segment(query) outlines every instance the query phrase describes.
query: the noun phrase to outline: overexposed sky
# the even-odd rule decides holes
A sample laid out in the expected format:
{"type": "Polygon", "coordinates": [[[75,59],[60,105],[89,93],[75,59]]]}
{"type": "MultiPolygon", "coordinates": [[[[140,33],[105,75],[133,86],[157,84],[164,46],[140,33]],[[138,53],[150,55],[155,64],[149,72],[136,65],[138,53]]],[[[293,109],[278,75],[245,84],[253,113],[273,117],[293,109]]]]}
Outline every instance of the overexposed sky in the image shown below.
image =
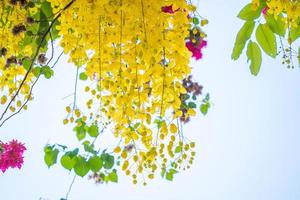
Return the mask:
{"type": "MultiPolygon", "coordinates": [[[[213,106],[206,118],[199,116],[192,120],[185,128],[186,135],[197,142],[197,156],[194,164],[190,170],[176,175],[174,182],[168,182],[159,178],[149,183],[147,187],[131,185],[131,180],[122,174],[119,179],[119,184],[100,185],[96,186],[93,182],[81,178],[77,178],[70,196],[70,200],[96,200],[100,199],[145,200],[261,200],[269,199],[274,200],[300,200],[300,120],[300,78],[300,69],[290,70],[280,64],[282,60],[274,60],[264,57],[262,68],[257,78],[250,75],[245,55],[237,62],[231,61],[230,56],[236,34],[243,22],[236,18],[237,13],[248,1],[201,0],[199,10],[202,15],[207,17],[211,23],[205,28],[208,35],[208,47],[205,51],[203,60],[193,64],[194,78],[205,87],[205,92],[210,92],[213,106]]],[[[64,58],[57,67],[54,78],[50,80],[42,80],[35,89],[35,100],[29,104],[29,110],[20,114],[8,122],[4,127],[0,129],[1,139],[5,141],[15,138],[26,143],[28,149],[26,153],[25,164],[22,170],[9,170],[4,175],[0,174],[0,200],[37,200],[41,197],[51,200],[57,200],[65,195],[73,176],[58,166],[48,170],[43,162],[43,147],[48,141],[71,145],[77,144],[75,136],[70,127],[62,126],[62,120],[65,115],[64,107],[71,102],[62,98],[73,92],[75,73],[75,67],[66,63],[64,58]]]]}

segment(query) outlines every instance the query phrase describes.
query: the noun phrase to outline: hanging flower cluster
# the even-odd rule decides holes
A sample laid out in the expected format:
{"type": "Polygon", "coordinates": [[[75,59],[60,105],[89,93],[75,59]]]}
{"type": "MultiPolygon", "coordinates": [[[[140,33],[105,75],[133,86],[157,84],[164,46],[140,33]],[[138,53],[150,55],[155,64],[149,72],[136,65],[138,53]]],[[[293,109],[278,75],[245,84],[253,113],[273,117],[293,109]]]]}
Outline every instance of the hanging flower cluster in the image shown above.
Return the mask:
{"type": "Polygon", "coordinates": [[[0,169],[3,173],[9,168],[17,168],[21,169],[23,162],[23,155],[26,148],[24,145],[16,140],[12,140],[11,142],[5,143],[0,142],[0,169]]]}
{"type": "MultiPolygon", "coordinates": [[[[153,2],[142,0],[105,0],[101,1],[87,0],[71,0],[64,3],[58,0],[13,1],[6,0],[1,2],[0,14],[1,18],[0,80],[1,102],[3,113],[0,117],[0,128],[6,120],[26,107],[26,103],[33,98],[32,89],[42,74],[47,79],[52,77],[53,73],[51,62],[55,56],[53,42],[57,39],[65,54],[69,56],[69,62],[76,64],[77,76],[85,86],[82,95],[78,95],[77,84],[72,101],[66,108],[67,115],[63,121],[64,125],[71,124],[78,140],[83,145],[73,150],[63,145],[46,145],[45,150],[45,162],[49,168],[56,163],[59,152],[63,153],[60,159],[63,167],[69,170],[74,170],[77,175],[84,176],[92,170],[94,179],[98,182],[117,182],[117,171],[120,167],[127,175],[132,177],[133,183],[142,182],[146,184],[146,179],[153,179],[159,170],[167,180],[172,180],[175,173],[190,168],[195,156],[195,143],[186,138],[183,133],[183,125],[196,115],[198,108],[202,111],[200,96],[203,87],[191,80],[190,58],[194,57],[198,61],[202,56],[202,50],[207,44],[203,28],[208,22],[197,14],[196,7],[186,0],[163,1],[153,2]],[[116,143],[96,149],[96,141],[98,137],[109,137],[111,134],[116,143]],[[5,118],[8,108],[12,115],[5,118]],[[79,152],[83,149],[84,153],[79,152]]],[[[204,105],[209,104],[207,97],[204,105]]]]}
{"type": "Polygon", "coordinates": [[[52,17],[47,8],[51,9],[50,4],[44,1],[18,1],[4,0],[0,2],[0,58],[0,106],[1,104],[0,127],[4,121],[10,117],[5,116],[8,112],[12,115],[23,109],[27,109],[27,102],[33,99],[32,93],[32,87],[42,73],[47,79],[52,76],[53,72],[48,65],[47,59],[45,55],[47,48],[48,42],[56,37],[55,30],[51,30],[51,34],[45,33],[51,28],[48,21],[52,19],[52,17]]]}
{"type": "Polygon", "coordinates": [[[300,13],[300,2],[297,0],[252,0],[253,7],[254,9],[258,9],[263,6],[264,11],[275,16],[276,17],[281,16],[285,17],[283,19],[287,26],[292,27],[297,27],[300,25],[299,21],[300,13]]]}
{"type": "MultiPolygon", "coordinates": [[[[183,110],[182,97],[188,93],[183,84],[183,80],[188,78],[191,73],[189,63],[192,55],[199,60],[202,56],[201,49],[206,46],[205,35],[200,26],[206,25],[207,19],[201,24],[195,12],[196,8],[184,0],[168,2],[160,1],[155,3],[142,0],[133,0],[127,1],[119,0],[113,1],[109,0],[98,2],[86,0],[80,2],[75,1],[71,8],[65,12],[59,20],[60,24],[57,28],[62,38],[60,42],[66,54],[70,54],[70,61],[77,65],[80,79],[86,82],[85,91],[90,98],[86,100],[86,108],[78,105],[78,100],[66,108],[67,116],[64,120],[64,124],[71,123],[75,126],[74,130],[79,141],[87,142],[91,127],[100,130],[108,126],[118,142],[113,149],[116,156],[120,158],[121,169],[129,176],[133,177],[133,183],[140,181],[145,183],[147,179],[153,179],[158,169],[168,180],[181,169],[188,169],[193,161],[195,154],[194,148],[195,144],[184,137],[181,122],[187,121],[196,114],[197,105],[192,102],[197,100],[197,96],[193,94],[183,110]],[[195,49],[188,47],[190,41],[195,49]]],[[[55,12],[63,7],[59,1],[50,1],[55,12]]],[[[102,173],[93,175],[100,182],[105,179],[102,173]]]]}

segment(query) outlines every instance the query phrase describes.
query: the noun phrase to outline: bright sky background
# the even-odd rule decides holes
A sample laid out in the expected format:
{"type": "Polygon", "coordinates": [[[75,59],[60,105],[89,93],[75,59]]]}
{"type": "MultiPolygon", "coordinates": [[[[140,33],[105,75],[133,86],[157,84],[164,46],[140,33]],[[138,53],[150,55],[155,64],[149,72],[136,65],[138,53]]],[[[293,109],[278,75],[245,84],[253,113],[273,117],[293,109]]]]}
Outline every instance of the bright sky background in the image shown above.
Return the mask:
{"type": "MultiPolygon", "coordinates": [[[[197,142],[197,156],[194,164],[190,170],[176,175],[174,182],[168,182],[159,178],[149,183],[147,187],[131,185],[131,180],[124,176],[119,177],[119,184],[100,185],[96,186],[92,181],[79,178],[76,181],[70,196],[70,200],[120,199],[125,200],[236,200],[296,200],[300,199],[300,120],[300,77],[300,69],[290,70],[280,64],[280,59],[274,61],[265,57],[261,71],[257,78],[250,75],[246,58],[242,57],[238,62],[231,61],[230,56],[236,34],[243,22],[236,18],[238,12],[248,1],[201,0],[199,10],[202,15],[209,18],[210,22],[206,29],[208,36],[208,46],[202,61],[193,64],[194,78],[205,86],[205,91],[210,93],[213,105],[207,117],[197,116],[185,129],[186,135],[197,142]]],[[[62,99],[73,91],[75,68],[63,60],[56,69],[54,78],[48,81],[42,80],[35,90],[35,101],[30,103],[29,110],[10,120],[0,131],[1,139],[5,141],[15,138],[26,143],[28,149],[26,153],[25,164],[22,170],[10,170],[0,176],[0,200],[37,200],[41,197],[51,200],[56,200],[65,196],[73,176],[69,174],[59,166],[48,170],[43,162],[43,147],[48,141],[71,145],[76,143],[74,135],[70,128],[62,126],[62,120],[65,115],[64,107],[70,102],[62,99]]]]}

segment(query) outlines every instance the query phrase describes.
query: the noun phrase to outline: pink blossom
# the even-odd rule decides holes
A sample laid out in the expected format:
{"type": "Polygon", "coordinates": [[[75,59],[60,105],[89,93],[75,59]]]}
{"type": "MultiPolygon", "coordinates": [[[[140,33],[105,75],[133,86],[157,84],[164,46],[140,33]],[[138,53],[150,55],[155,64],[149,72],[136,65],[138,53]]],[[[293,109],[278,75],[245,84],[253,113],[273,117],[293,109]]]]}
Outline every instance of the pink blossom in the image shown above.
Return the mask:
{"type": "Polygon", "coordinates": [[[176,12],[180,10],[180,8],[179,8],[175,10],[173,10],[173,5],[169,5],[171,6],[167,6],[161,7],[161,11],[165,13],[174,14],[176,12]]]}
{"type": "Polygon", "coordinates": [[[262,9],[262,13],[265,17],[267,14],[267,12],[269,8],[268,7],[269,6],[267,6],[262,9]]]}
{"type": "Polygon", "coordinates": [[[4,173],[9,167],[14,168],[21,168],[24,161],[23,158],[23,154],[26,149],[27,148],[23,145],[25,144],[20,143],[16,140],[13,140],[8,143],[0,143],[0,170],[4,173]]]}
{"type": "Polygon", "coordinates": [[[202,49],[207,46],[207,41],[203,40],[199,43],[198,47],[195,43],[194,45],[191,41],[186,42],[186,46],[191,53],[192,51],[192,57],[193,57],[197,60],[201,59],[203,55],[202,53],[202,49]]]}

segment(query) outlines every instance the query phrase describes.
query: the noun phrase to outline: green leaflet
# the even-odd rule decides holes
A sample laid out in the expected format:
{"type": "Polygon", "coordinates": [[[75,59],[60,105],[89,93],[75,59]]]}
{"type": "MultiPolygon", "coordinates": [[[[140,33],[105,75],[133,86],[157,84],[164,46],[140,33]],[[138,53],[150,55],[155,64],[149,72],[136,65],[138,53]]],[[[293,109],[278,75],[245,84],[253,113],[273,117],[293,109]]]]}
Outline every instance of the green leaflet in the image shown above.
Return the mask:
{"type": "Polygon", "coordinates": [[[66,169],[70,171],[72,170],[76,162],[76,157],[73,157],[73,158],[67,154],[66,154],[62,156],[60,161],[62,166],[66,169]]]}
{"type": "Polygon", "coordinates": [[[74,170],[77,175],[83,177],[89,172],[90,168],[89,164],[87,163],[89,162],[86,162],[85,158],[81,156],[78,156],[77,159],[76,163],[74,167],[74,170]]]}
{"type": "Polygon", "coordinates": [[[261,51],[257,43],[250,41],[248,44],[247,51],[247,55],[248,61],[249,59],[251,63],[250,66],[250,70],[252,74],[256,76],[259,73],[262,61],[262,58],[261,51]]]}
{"type": "Polygon", "coordinates": [[[97,172],[102,168],[103,164],[103,162],[101,158],[97,156],[93,156],[95,157],[91,157],[88,161],[88,163],[92,171],[96,173],[97,172]]]}
{"type": "Polygon", "coordinates": [[[254,10],[253,8],[253,4],[251,3],[247,4],[239,13],[238,16],[239,18],[247,21],[251,21],[258,18],[261,14],[262,7],[258,9],[254,10]]]}
{"type": "Polygon", "coordinates": [[[57,155],[58,157],[59,151],[56,149],[54,149],[54,146],[46,146],[44,149],[45,154],[44,156],[44,160],[46,164],[48,167],[49,168],[55,164],[56,164],[57,160],[57,155]]]}
{"type": "Polygon", "coordinates": [[[256,32],[256,38],[259,44],[267,55],[274,58],[277,56],[277,46],[275,34],[272,31],[267,24],[260,24],[257,29],[256,32]]]}
{"type": "Polygon", "coordinates": [[[118,176],[116,172],[114,171],[112,172],[108,175],[109,181],[116,183],[118,182],[118,176]]]}
{"type": "Polygon", "coordinates": [[[84,81],[88,79],[88,77],[84,72],[80,73],[79,78],[79,79],[84,81]]]}
{"type": "Polygon", "coordinates": [[[250,38],[253,32],[253,31],[255,24],[253,21],[248,21],[244,23],[244,24],[238,33],[236,38],[234,46],[231,57],[233,60],[237,60],[240,56],[246,44],[246,43],[250,38]]]}
{"type": "Polygon", "coordinates": [[[268,15],[265,17],[266,19],[267,24],[272,31],[278,35],[284,37],[286,32],[285,24],[283,20],[283,16],[282,15],[278,15],[276,20],[273,15],[268,15]]]}
{"type": "Polygon", "coordinates": [[[92,137],[97,137],[99,135],[99,131],[97,126],[95,125],[91,125],[88,129],[88,134],[92,137]]]}
{"type": "Polygon", "coordinates": [[[300,36],[300,26],[296,27],[298,28],[292,28],[289,33],[289,37],[290,43],[292,43],[297,40],[300,36]]]}

